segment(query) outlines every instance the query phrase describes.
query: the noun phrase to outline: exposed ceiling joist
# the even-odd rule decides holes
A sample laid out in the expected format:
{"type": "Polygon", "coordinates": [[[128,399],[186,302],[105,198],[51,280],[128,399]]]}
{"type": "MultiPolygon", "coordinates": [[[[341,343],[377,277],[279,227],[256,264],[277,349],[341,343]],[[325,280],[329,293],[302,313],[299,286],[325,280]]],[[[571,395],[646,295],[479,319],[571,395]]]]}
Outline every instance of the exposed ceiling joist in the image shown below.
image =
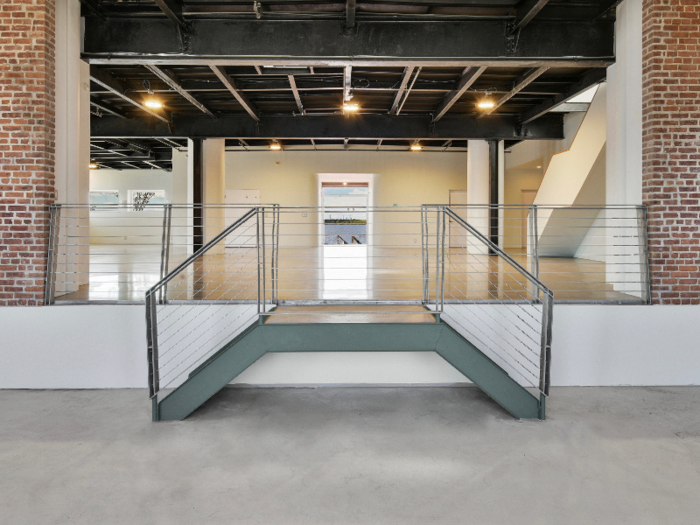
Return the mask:
{"type": "Polygon", "coordinates": [[[546,67],[532,68],[524,74],[515,82],[511,91],[507,93],[498,99],[493,107],[484,111],[479,117],[479,118],[490,115],[494,111],[505,103],[521,91],[550,68],[546,67]]]}
{"type": "Polygon", "coordinates": [[[114,116],[125,119],[127,118],[125,114],[117,108],[108,103],[98,100],[94,98],[91,98],[90,101],[91,106],[97,108],[101,111],[114,116]]]}
{"type": "Polygon", "coordinates": [[[351,29],[355,27],[356,11],[356,0],[346,0],[346,25],[345,23],[347,29],[351,29]]]}
{"type": "Polygon", "coordinates": [[[568,22],[564,32],[560,24],[535,20],[520,34],[516,51],[512,50],[503,35],[507,33],[509,21],[501,20],[406,21],[397,22],[372,20],[359,24],[351,35],[340,38],[344,20],[298,20],[282,23],[272,20],[251,21],[234,19],[193,19],[189,42],[192,52],[183,51],[169,21],[155,18],[115,18],[95,19],[86,24],[83,56],[91,61],[95,59],[113,63],[121,58],[129,63],[161,63],[194,60],[193,55],[208,56],[210,62],[220,65],[231,63],[269,64],[286,63],[309,66],[386,63],[421,61],[418,65],[427,67],[431,64],[444,67],[452,61],[467,66],[483,60],[482,65],[519,62],[531,64],[533,60],[571,65],[591,61],[600,65],[609,65],[614,59],[614,21],[604,19],[594,22],[568,22]],[[298,37],[313,34],[313,40],[298,37]]]}
{"type": "Polygon", "coordinates": [[[606,78],[606,69],[593,69],[587,73],[576,83],[571,86],[565,93],[556,96],[552,99],[522,113],[521,118],[525,125],[541,117],[547,113],[570,100],[606,78]]]}
{"type": "Polygon", "coordinates": [[[603,0],[600,5],[598,16],[597,15],[596,20],[604,16],[611,10],[617,7],[623,0],[603,0]]]}
{"type": "Polygon", "coordinates": [[[127,120],[95,117],[91,119],[92,138],[119,137],[158,137],[241,138],[245,139],[266,137],[284,139],[343,139],[347,138],[375,140],[384,139],[404,139],[411,140],[427,138],[447,140],[474,139],[498,140],[547,139],[563,139],[563,114],[553,114],[545,116],[532,123],[522,126],[516,116],[495,115],[491,118],[480,120],[460,118],[443,118],[437,126],[431,125],[431,116],[408,116],[396,117],[385,115],[355,115],[351,118],[308,115],[304,118],[266,116],[258,124],[246,116],[222,115],[215,120],[200,116],[176,116],[172,127],[159,124],[147,118],[134,118],[127,120]]]}
{"type": "Polygon", "coordinates": [[[298,110],[301,115],[305,115],[305,112],[296,83],[295,79],[293,74],[288,76],[291,88],[297,105],[298,110]]]}
{"type": "Polygon", "coordinates": [[[402,101],[400,105],[396,111],[396,115],[399,115],[407,100],[414,85],[420,74],[422,68],[418,67],[416,71],[412,81],[410,85],[406,91],[402,101]]]}
{"type": "Polygon", "coordinates": [[[478,67],[471,67],[465,69],[461,77],[455,90],[446,94],[433,114],[433,122],[439,121],[473,84],[481,75],[486,69],[485,65],[478,67]]]}
{"type": "Polygon", "coordinates": [[[107,71],[99,69],[95,66],[90,66],[90,77],[92,81],[98,84],[107,90],[141,109],[142,110],[167,124],[170,120],[170,116],[165,110],[159,113],[149,108],[139,101],[126,94],[128,88],[111,74],[107,71]]]}
{"type": "Polygon", "coordinates": [[[183,97],[203,112],[212,117],[216,118],[213,112],[182,87],[182,84],[175,74],[166,69],[161,69],[157,66],[148,64],[145,67],[183,97]]]}
{"type": "Polygon", "coordinates": [[[393,103],[391,108],[389,112],[390,115],[395,115],[401,101],[407,88],[407,85],[413,72],[415,68],[412,66],[404,68],[401,84],[397,92],[393,103]]]}
{"type": "Polygon", "coordinates": [[[251,117],[257,121],[260,120],[258,109],[248,98],[245,94],[238,90],[236,84],[235,80],[227,75],[223,67],[212,65],[210,67],[224,85],[231,93],[251,117]]]}
{"type": "Polygon", "coordinates": [[[352,97],[352,66],[347,64],[344,68],[344,75],[343,90],[344,88],[343,101],[345,102],[349,101],[352,97]]]}
{"type": "Polygon", "coordinates": [[[511,32],[514,33],[528,25],[535,17],[547,4],[550,0],[522,0],[522,2],[517,6],[515,23],[511,32]]]}
{"type": "Polygon", "coordinates": [[[171,22],[181,29],[186,31],[188,30],[188,26],[187,22],[183,16],[183,0],[156,0],[154,1],[171,22]]]}

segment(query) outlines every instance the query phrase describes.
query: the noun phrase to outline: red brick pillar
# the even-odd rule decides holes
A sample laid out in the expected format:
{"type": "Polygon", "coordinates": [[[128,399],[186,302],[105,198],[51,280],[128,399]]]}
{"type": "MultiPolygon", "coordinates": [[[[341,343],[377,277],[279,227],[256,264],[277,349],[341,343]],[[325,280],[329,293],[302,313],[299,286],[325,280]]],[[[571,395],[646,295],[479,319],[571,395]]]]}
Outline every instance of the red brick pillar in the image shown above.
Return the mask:
{"type": "Polygon", "coordinates": [[[48,235],[48,204],[54,201],[54,85],[55,9],[54,0],[1,0],[0,5],[0,288],[0,306],[42,304],[46,266],[48,235]]]}
{"type": "Polygon", "coordinates": [[[652,291],[652,299],[655,304],[700,304],[700,0],[643,0],[643,200],[649,207],[649,225],[652,291]]]}

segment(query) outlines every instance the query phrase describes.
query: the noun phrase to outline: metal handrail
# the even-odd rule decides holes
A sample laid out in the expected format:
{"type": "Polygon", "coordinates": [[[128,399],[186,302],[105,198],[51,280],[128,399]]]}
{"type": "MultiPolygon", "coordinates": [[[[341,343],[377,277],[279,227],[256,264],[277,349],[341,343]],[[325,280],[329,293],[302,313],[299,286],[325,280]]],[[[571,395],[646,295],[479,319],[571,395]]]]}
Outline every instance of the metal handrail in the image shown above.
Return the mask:
{"type": "Polygon", "coordinates": [[[544,293],[553,297],[553,292],[536,277],[529,272],[504,251],[472,226],[457,215],[449,207],[445,207],[445,211],[450,217],[476,237],[498,256],[503,258],[507,261],[527,279],[533,284],[537,286],[544,293]]]}

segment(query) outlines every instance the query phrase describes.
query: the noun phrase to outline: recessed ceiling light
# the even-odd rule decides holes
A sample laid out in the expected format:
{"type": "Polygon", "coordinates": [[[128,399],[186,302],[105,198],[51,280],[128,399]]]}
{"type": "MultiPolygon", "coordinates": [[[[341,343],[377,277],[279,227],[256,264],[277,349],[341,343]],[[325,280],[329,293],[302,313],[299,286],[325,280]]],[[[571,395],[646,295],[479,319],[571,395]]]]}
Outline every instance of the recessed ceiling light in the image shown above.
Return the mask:
{"type": "Polygon", "coordinates": [[[151,98],[146,99],[144,103],[145,106],[152,109],[160,109],[163,107],[163,103],[159,100],[153,97],[149,97],[151,98]]]}

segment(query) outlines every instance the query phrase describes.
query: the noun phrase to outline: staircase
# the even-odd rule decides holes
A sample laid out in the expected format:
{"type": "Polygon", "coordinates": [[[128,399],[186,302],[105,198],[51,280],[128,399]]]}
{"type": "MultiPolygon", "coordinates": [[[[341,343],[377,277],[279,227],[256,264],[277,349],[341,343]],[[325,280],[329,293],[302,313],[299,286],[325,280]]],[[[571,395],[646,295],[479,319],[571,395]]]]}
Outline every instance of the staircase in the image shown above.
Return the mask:
{"type": "MultiPolygon", "coordinates": [[[[418,225],[423,245],[416,252],[418,298],[368,301],[298,299],[306,294],[296,284],[292,294],[282,283],[299,281],[293,254],[287,257],[291,277],[286,278],[284,256],[280,256],[280,231],[286,231],[278,209],[270,213],[264,207],[252,209],[148,291],[146,298],[148,337],[149,380],[154,421],[184,419],[267,352],[436,352],[517,419],[544,419],[550,361],[552,293],[491,242],[446,207],[421,207],[418,225]],[[464,230],[458,234],[470,245],[451,249],[449,236],[458,226],[464,230]],[[259,240],[254,247],[237,241],[236,236],[250,236],[252,231],[259,240]],[[451,218],[452,222],[448,232],[444,225],[451,218]]],[[[403,292],[407,291],[407,268],[395,268],[399,260],[408,261],[408,252],[400,251],[389,263],[383,262],[379,279],[388,279],[383,265],[394,266],[394,275],[402,275],[403,292]]],[[[409,222],[392,217],[385,222],[400,225],[402,237],[409,222]]],[[[378,260],[378,247],[376,242],[370,255],[378,260]]],[[[384,242],[399,250],[390,239],[384,242]]]]}

